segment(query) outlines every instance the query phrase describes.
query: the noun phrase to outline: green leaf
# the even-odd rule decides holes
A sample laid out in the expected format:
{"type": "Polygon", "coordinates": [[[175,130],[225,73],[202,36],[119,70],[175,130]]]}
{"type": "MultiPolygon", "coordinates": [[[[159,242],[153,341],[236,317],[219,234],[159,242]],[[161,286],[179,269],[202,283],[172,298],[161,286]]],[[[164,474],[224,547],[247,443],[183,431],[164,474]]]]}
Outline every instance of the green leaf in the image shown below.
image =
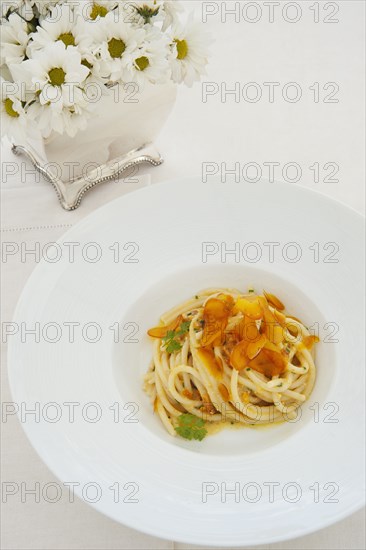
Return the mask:
{"type": "Polygon", "coordinates": [[[174,351],[178,351],[182,348],[182,344],[175,338],[182,336],[188,332],[191,321],[186,321],[180,324],[180,330],[176,332],[171,330],[167,332],[166,336],[163,337],[162,340],[164,342],[166,351],[169,353],[173,353],[174,351]]]}
{"type": "Polygon", "coordinates": [[[167,331],[166,335],[161,339],[164,341],[168,341],[174,338],[176,334],[175,331],[169,330],[170,331],[167,331]]]}
{"type": "Polygon", "coordinates": [[[189,326],[190,328],[191,321],[186,321],[182,323],[181,322],[180,329],[176,334],[176,336],[181,336],[185,334],[189,331],[189,326]]]}
{"type": "Polygon", "coordinates": [[[177,419],[179,425],[175,427],[175,431],[182,437],[189,440],[195,440],[202,441],[207,434],[207,430],[204,428],[205,422],[203,419],[188,413],[180,415],[177,419]]]}
{"type": "Polygon", "coordinates": [[[166,347],[166,351],[169,353],[173,353],[175,351],[179,351],[182,347],[182,345],[177,341],[173,339],[172,339],[167,343],[166,347]]]}

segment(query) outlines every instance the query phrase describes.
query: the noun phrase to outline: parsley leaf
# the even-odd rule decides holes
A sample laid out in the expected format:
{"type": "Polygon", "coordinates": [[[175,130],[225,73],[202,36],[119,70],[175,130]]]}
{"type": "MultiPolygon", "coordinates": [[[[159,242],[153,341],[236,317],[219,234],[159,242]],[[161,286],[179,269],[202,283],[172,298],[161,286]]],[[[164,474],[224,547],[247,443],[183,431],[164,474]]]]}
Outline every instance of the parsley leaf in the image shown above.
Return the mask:
{"type": "Polygon", "coordinates": [[[179,342],[174,339],[172,339],[167,343],[166,347],[166,351],[169,353],[173,353],[175,351],[179,351],[182,347],[182,346],[179,342]]]}
{"type": "Polygon", "coordinates": [[[179,332],[176,334],[181,335],[182,335],[188,332],[189,330],[190,325],[191,321],[186,321],[182,323],[181,323],[179,332]]]}
{"type": "Polygon", "coordinates": [[[175,331],[171,330],[168,330],[166,334],[162,339],[162,340],[166,342],[174,338],[176,334],[175,331]]]}
{"type": "Polygon", "coordinates": [[[182,344],[175,338],[182,336],[188,332],[190,325],[191,321],[186,321],[181,323],[178,331],[169,330],[166,334],[162,339],[165,345],[165,348],[168,353],[173,353],[174,351],[178,351],[182,348],[182,344]]]}
{"type": "Polygon", "coordinates": [[[189,440],[197,440],[201,441],[207,434],[207,430],[204,428],[205,422],[203,419],[189,413],[186,413],[181,415],[177,418],[179,426],[175,427],[175,431],[182,437],[189,440]]]}

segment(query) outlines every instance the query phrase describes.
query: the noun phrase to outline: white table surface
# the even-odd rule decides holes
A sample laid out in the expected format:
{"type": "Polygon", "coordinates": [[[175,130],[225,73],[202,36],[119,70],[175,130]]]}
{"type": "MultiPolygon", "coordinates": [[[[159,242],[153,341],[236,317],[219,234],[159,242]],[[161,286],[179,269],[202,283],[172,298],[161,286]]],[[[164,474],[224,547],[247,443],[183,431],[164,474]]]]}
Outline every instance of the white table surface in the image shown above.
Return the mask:
{"type": "MultiPolygon", "coordinates": [[[[221,22],[220,3],[211,2],[220,12],[208,18],[207,26],[216,40],[206,81],[217,89],[232,89],[238,81],[242,92],[246,83],[255,82],[263,97],[256,103],[235,100],[231,94],[222,102],[218,93],[202,101],[202,88],[199,84],[190,89],[180,89],[175,109],[156,142],[167,162],[159,168],[140,168],[136,184],[115,183],[99,187],[87,196],[79,210],[72,214],[62,211],[49,185],[43,182],[36,184],[31,174],[22,181],[19,174],[2,184],[2,241],[31,244],[55,241],[69,227],[94,208],[142,185],[186,175],[201,175],[203,163],[217,163],[217,171],[224,162],[229,170],[237,163],[244,172],[248,163],[257,163],[264,178],[269,179],[268,163],[279,163],[275,170],[275,179],[282,180],[292,176],[291,168],[283,177],[282,170],[289,163],[296,163],[303,173],[298,183],[339,200],[360,212],[364,211],[364,52],[364,1],[331,2],[339,8],[338,23],[324,23],[322,19],[334,9],[319,1],[320,23],[314,23],[313,2],[301,1],[302,16],[297,23],[286,22],[281,14],[285,1],[275,8],[273,24],[269,22],[269,7],[262,2],[252,2],[263,10],[259,22],[249,23],[242,18],[237,24],[232,16],[221,22]],[[288,82],[295,82],[303,97],[295,104],[283,99],[282,92],[288,82]],[[324,103],[323,98],[335,88],[322,89],[330,81],[338,86],[337,103],[324,103]],[[338,168],[337,182],[323,182],[335,164],[338,168]],[[320,102],[314,102],[314,92],[308,88],[319,82],[320,102]],[[269,82],[276,82],[274,101],[268,101],[269,82]],[[309,168],[316,163],[320,165],[320,182],[314,181],[314,171],[309,168]]],[[[187,545],[150,537],[109,520],[80,500],[70,503],[66,497],[53,504],[28,498],[24,504],[16,494],[2,505],[1,547],[5,549],[135,549],[193,548],[187,545]]],[[[55,480],[54,476],[42,462],[26,438],[18,421],[14,417],[2,425],[2,481],[41,485],[55,480]]],[[[360,511],[339,523],[316,533],[292,541],[256,547],[266,549],[364,549],[364,512],[360,511]]],[[[11,320],[17,299],[35,264],[31,259],[22,264],[18,255],[2,264],[2,320],[11,320]]],[[[11,401],[6,373],[6,345],[2,345],[2,401],[11,401]]],[[[7,145],[2,145],[3,161],[14,161],[7,145]]],[[[200,18],[201,2],[189,2],[190,7],[194,7],[200,18]]],[[[253,19],[255,11],[247,11],[247,18],[253,19]]],[[[289,7],[288,17],[295,16],[289,7]]],[[[249,2],[240,2],[242,8],[249,2]]]]}

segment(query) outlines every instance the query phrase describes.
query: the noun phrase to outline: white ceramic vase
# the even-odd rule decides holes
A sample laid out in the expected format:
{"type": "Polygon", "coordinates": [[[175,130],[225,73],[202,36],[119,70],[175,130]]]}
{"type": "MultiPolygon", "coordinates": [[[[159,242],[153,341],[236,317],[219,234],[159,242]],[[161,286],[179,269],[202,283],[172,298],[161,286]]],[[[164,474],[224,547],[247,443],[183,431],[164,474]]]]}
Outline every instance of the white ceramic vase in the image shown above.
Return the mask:
{"type": "Polygon", "coordinates": [[[65,182],[81,176],[94,167],[108,163],[132,150],[154,141],[163,126],[171,111],[176,98],[177,86],[170,82],[162,85],[147,84],[143,90],[138,90],[134,84],[116,85],[106,90],[102,97],[97,100],[92,118],[88,120],[87,128],[79,132],[72,138],[65,134],[61,135],[55,132],[41,144],[42,151],[38,151],[46,162],[56,165],[51,169],[58,172],[57,176],[65,182]]]}
{"type": "Polygon", "coordinates": [[[93,117],[89,119],[86,129],[77,133],[75,138],[53,132],[48,139],[29,141],[25,144],[13,144],[12,149],[15,154],[25,155],[53,186],[63,207],[67,210],[73,210],[78,207],[85,192],[101,182],[117,178],[127,168],[146,162],[157,167],[163,160],[153,143],[171,111],[176,98],[177,86],[170,82],[163,85],[147,85],[140,91],[134,84],[116,85],[106,90],[96,103],[93,117]]]}

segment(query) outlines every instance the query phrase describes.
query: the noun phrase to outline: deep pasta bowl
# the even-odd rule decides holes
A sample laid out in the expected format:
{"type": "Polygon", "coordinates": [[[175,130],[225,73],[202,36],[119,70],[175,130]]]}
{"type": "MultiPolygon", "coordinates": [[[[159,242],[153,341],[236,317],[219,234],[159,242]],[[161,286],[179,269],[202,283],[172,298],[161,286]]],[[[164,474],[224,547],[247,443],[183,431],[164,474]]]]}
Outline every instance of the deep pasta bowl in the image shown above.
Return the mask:
{"type": "Polygon", "coordinates": [[[57,244],[58,262],[42,261],[30,277],[16,309],[14,320],[22,328],[9,341],[9,375],[14,402],[41,406],[40,422],[29,416],[21,425],[42,459],[62,482],[76,481],[75,492],[95,508],[115,520],[155,536],[178,541],[215,546],[240,546],[269,543],[297,537],[334,523],[363,506],[364,393],[363,318],[361,299],[363,288],[363,218],[335,201],[300,187],[281,184],[204,184],[196,180],[182,180],[150,187],[125,196],[94,212],[66,233],[57,244]],[[197,442],[167,433],[142,386],[152,355],[152,342],[145,332],[156,325],[162,312],[210,287],[237,288],[245,292],[250,285],[273,293],[320,338],[314,358],[317,372],[314,389],[296,417],[280,424],[220,430],[197,442]],[[37,323],[39,335],[36,339],[25,331],[37,323]],[[92,482],[95,493],[84,490],[92,482]]]}

